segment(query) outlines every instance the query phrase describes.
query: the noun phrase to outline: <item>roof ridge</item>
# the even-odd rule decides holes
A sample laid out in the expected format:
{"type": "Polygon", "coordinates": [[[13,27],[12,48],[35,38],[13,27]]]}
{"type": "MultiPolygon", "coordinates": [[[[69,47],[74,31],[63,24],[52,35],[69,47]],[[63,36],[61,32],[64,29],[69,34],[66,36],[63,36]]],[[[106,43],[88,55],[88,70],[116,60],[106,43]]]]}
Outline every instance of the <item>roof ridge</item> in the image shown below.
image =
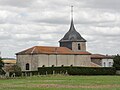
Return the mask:
{"type": "Polygon", "coordinates": [[[31,54],[35,51],[36,47],[36,46],[32,49],[31,54]]]}

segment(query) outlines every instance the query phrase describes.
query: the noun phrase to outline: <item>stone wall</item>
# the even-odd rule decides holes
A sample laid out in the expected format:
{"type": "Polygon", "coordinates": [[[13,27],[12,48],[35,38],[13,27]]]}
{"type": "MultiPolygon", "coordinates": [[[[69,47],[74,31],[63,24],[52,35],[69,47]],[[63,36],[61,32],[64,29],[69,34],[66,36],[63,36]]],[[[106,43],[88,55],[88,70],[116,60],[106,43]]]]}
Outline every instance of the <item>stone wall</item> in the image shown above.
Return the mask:
{"type": "Polygon", "coordinates": [[[91,59],[92,62],[98,65],[102,66],[102,59],[91,59]]]}
{"type": "Polygon", "coordinates": [[[51,67],[52,65],[57,66],[63,66],[61,65],[66,66],[72,66],[70,65],[75,66],[79,66],[90,67],[90,61],[91,63],[90,55],[50,55],[44,54],[41,54],[37,55],[17,55],[17,64],[21,67],[22,71],[26,71],[26,65],[28,62],[30,66],[30,70],[28,71],[36,71],[38,67],[43,67],[43,65],[46,67],[51,67]]]}
{"type": "Polygon", "coordinates": [[[29,67],[30,65],[29,70],[30,71],[36,71],[38,66],[38,55],[17,55],[17,65],[21,67],[22,71],[27,71],[26,68],[26,64],[29,63],[29,67]]]}
{"type": "Polygon", "coordinates": [[[73,51],[86,51],[86,42],[72,42],[72,49],[73,51]],[[79,50],[78,49],[78,44],[80,44],[81,49],[79,50]]]}

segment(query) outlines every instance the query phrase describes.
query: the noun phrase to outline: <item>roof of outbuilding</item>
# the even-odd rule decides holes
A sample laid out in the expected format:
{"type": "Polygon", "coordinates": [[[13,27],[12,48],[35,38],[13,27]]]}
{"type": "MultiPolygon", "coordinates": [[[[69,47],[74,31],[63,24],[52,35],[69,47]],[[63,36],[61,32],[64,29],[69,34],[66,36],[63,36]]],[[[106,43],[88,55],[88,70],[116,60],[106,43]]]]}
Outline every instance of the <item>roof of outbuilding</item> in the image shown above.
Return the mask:
{"type": "Polygon", "coordinates": [[[12,59],[14,60],[1,60],[6,64],[7,63],[12,64],[16,64],[16,60],[12,59]]]}
{"type": "Polygon", "coordinates": [[[65,35],[59,42],[73,41],[75,41],[86,42],[86,40],[81,36],[79,32],[77,32],[74,26],[73,19],[71,21],[70,29],[69,30],[65,35]]]}
{"type": "Polygon", "coordinates": [[[92,54],[86,51],[75,52],[65,47],[56,47],[42,46],[35,46],[33,47],[20,52],[16,53],[16,55],[20,55],[33,54],[73,54],[84,55],[88,55],[92,54]]]}
{"type": "Polygon", "coordinates": [[[99,54],[92,54],[91,57],[93,59],[107,59],[105,58],[109,59],[112,59],[114,57],[111,56],[99,54]]]}

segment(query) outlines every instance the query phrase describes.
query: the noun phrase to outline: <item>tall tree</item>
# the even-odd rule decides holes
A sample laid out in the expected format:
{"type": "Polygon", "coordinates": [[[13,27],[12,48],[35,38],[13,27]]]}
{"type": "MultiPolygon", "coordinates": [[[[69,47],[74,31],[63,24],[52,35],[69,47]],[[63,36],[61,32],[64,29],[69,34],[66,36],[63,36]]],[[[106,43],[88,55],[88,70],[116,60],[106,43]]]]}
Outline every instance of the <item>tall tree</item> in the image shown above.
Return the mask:
{"type": "Polygon", "coordinates": [[[1,56],[0,59],[0,75],[6,74],[5,73],[5,71],[1,68],[4,67],[4,61],[3,63],[1,56]]]}
{"type": "Polygon", "coordinates": [[[120,69],[120,55],[116,55],[113,60],[114,61],[113,66],[114,67],[117,69],[120,69]]]}
{"type": "Polygon", "coordinates": [[[4,65],[4,61],[3,63],[1,56],[0,58],[0,70],[4,65]]]}

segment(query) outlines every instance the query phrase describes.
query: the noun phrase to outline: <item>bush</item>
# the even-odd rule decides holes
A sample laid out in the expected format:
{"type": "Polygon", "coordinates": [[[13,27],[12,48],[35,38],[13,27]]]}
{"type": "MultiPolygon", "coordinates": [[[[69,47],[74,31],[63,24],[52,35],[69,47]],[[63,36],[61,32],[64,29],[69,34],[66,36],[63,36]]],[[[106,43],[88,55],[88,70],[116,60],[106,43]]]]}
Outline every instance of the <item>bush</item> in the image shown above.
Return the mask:
{"type": "Polygon", "coordinates": [[[5,75],[6,74],[4,70],[2,69],[0,69],[0,75],[5,75]]]}
{"type": "Polygon", "coordinates": [[[21,68],[17,65],[13,65],[11,68],[10,74],[10,78],[14,73],[16,75],[14,76],[18,76],[17,77],[22,75],[22,73],[21,68]]]}
{"type": "Polygon", "coordinates": [[[0,58],[0,68],[1,70],[3,66],[4,68],[4,61],[3,63],[1,56],[0,58]]]}
{"type": "Polygon", "coordinates": [[[115,75],[116,71],[116,69],[112,67],[40,67],[39,69],[38,67],[38,72],[43,75],[48,74],[65,74],[66,73],[70,75],[115,75]]]}
{"type": "Polygon", "coordinates": [[[120,70],[120,55],[116,55],[113,59],[114,63],[113,62],[113,67],[117,68],[116,69],[116,70],[120,70]]]}
{"type": "Polygon", "coordinates": [[[73,75],[115,75],[116,71],[115,68],[101,67],[100,68],[96,67],[92,68],[94,67],[78,67],[74,68],[70,68],[69,72],[68,73],[68,74],[73,75]]]}
{"type": "Polygon", "coordinates": [[[34,75],[38,75],[40,73],[37,71],[24,71],[22,72],[23,76],[29,76],[34,75]]]}

